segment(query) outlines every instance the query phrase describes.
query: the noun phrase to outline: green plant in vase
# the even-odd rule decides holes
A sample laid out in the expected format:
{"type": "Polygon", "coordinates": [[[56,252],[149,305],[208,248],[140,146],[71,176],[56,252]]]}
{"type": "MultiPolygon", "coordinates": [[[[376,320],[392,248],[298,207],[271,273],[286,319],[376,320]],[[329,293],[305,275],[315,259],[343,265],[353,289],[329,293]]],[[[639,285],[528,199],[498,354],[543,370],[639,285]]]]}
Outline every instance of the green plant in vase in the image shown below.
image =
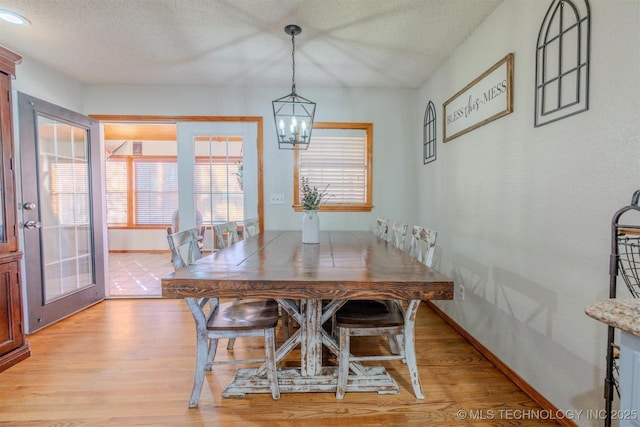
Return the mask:
{"type": "Polygon", "coordinates": [[[301,195],[300,201],[303,208],[303,210],[318,210],[321,203],[326,202],[326,199],[330,197],[327,193],[327,189],[329,186],[329,184],[323,188],[325,189],[320,190],[315,186],[312,187],[309,183],[308,178],[302,176],[301,180],[302,184],[300,189],[301,195]]]}
{"type": "Polygon", "coordinates": [[[304,211],[304,215],[302,219],[302,243],[306,243],[315,244],[319,243],[319,219],[317,214],[320,204],[328,199],[327,190],[328,185],[321,190],[316,187],[309,184],[308,178],[302,176],[301,180],[300,197],[300,202],[304,211]]]}

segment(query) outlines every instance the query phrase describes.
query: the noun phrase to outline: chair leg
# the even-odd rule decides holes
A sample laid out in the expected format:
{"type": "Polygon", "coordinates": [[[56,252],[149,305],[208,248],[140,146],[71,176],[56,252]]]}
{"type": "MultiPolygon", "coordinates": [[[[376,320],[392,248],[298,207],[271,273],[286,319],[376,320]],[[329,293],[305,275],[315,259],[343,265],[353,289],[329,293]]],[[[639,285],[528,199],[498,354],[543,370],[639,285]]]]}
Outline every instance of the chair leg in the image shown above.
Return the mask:
{"type": "Polygon", "coordinates": [[[205,370],[210,371],[212,370],[212,366],[215,359],[216,353],[217,351],[218,339],[210,339],[209,342],[208,347],[207,360],[205,368],[205,370]]]}
{"type": "Polygon", "coordinates": [[[337,328],[338,329],[340,348],[338,358],[338,374],[336,395],[336,399],[343,399],[346,389],[348,377],[349,369],[350,341],[350,332],[348,328],[337,328]]]}
{"type": "MultiPolygon", "coordinates": [[[[229,351],[233,350],[235,342],[235,338],[229,338],[227,346],[227,350],[229,351]]],[[[242,298],[240,298],[235,298],[235,300],[238,300],[242,298]]]]}
{"type": "Polygon", "coordinates": [[[190,409],[198,406],[198,403],[205,377],[205,369],[207,364],[208,354],[208,341],[206,337],[199,334],[197,341],[197,355],[193,386],[189,404],[190,409]]]}
{"type": "Polygon", "coordinates": [[[234,345],[235,341],[235,338],[229,338],[227,346],[227,350],[233,350],[234,345]]]}
{"type": "Polygon", "coordinates": [[[271,328],[265,330],[265,351],[267,370],[267,376],[271,387],[272,397],[275,400],[279,400],[280,396],[275,357],[275,330],[271,328]]]}
{"type": "Polygon", "coordinates": [[[398,335],[396,334],[389,334],[388,337],[388,341],[391,353],[397,355],[401,353],[400,346],[400,344],[398,340],[398,335]]]}

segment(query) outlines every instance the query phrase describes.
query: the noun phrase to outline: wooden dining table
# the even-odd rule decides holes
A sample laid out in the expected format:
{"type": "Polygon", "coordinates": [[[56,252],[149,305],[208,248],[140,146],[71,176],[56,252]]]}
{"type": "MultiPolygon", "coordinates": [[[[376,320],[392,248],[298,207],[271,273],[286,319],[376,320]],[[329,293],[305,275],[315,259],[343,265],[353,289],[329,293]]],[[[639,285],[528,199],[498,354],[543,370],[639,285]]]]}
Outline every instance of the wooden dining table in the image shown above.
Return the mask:
{"type": "MultiPolygon", "coordinates": [[[[408,254],[370,232],[362,231],[321,231],[319,244],[303,244],[300,231],[266,231],[204,257],[195,263],[162,278],[162,292],[164,298],[273,298],[300,327],[276,350],[276,360],[279,364],[291,351],[300,346],[300,366],[278,368],[278,380],[281,393],[294,392],[335,392],[337,385],[337,367],[323,365],[323,345],[337,357],[340,346],[324,325],[346,301],[355,299],[396,300],[444,300],[453,298],[453,281],[437,271],[424,265],[408,254]]],[[[346,391],[367,391],[392,394],[399,393],[399,386],[382,367],[364,366],[358,362],[352,362],[349,367],[353,374],[346,391]]],[[[247,393],[272,393],[266,378],[266,364],[256,368],[241,368],[223,391],[223,397],[242,397],[247,393]]]]}

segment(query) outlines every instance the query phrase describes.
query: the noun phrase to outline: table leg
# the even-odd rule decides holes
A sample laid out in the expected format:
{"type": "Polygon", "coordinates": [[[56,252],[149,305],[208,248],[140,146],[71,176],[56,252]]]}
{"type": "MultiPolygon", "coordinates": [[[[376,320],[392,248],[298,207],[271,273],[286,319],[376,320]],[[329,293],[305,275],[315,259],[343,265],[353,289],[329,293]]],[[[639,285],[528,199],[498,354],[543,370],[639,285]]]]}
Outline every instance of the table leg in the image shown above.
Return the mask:
{"type": "Polygon", "coordinates": [[[301,302],[301,306],[302,322],[300,326],[301,338],[301,374],[304,376],[313,376],[320,375],[322,367],[322,337],[321,333],[322,325],[322,300],[307,299],[301,302]]]}

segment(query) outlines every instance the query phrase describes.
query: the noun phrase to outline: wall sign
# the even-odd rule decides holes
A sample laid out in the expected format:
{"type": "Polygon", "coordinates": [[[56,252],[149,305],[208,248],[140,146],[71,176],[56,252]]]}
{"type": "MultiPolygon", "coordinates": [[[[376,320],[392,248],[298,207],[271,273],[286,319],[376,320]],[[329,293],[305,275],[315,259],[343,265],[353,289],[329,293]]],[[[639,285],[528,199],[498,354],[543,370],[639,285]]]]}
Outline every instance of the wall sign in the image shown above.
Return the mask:
{"type": "Polygon", "coordinates": [[[443,104],[443,143],[451,140],[512,112],[513,108],[513,64],[514,54],[510,53],[466,86],[443,104]]]}

